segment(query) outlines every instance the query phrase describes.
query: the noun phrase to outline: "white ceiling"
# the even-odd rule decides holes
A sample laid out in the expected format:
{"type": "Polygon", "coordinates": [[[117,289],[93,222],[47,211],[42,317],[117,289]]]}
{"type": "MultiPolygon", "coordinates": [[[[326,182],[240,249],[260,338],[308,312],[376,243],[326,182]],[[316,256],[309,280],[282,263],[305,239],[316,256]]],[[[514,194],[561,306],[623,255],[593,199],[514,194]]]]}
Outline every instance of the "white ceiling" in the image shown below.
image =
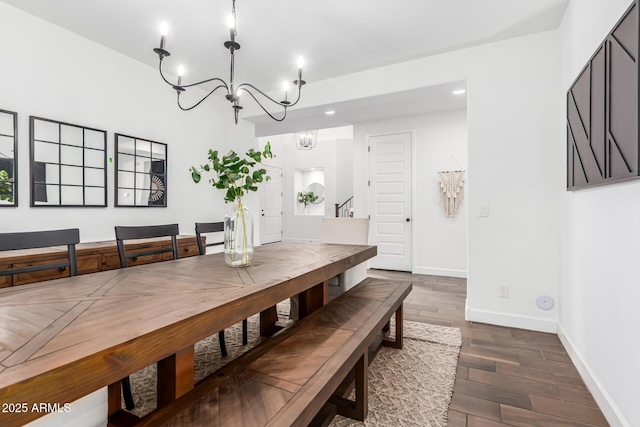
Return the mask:
{"type": "MultiPolygon", "coordinates": [[[[238,40],[242,47],[236,54],[236,82],[249,82],[266,91],[279,88],[283,81],[296,79],[296,59],[301,55],[305,57],[304,79],[310,83],[368,69],[462,48],[557,28],[569,0],[258,0],[236,0],[238,40]]],[[[166,48],[173,54],[164,61],[167,71],[175,70],[180,62],[186,66],[185,83],[201,78],[218,77],[228,79],[229,67],[228,52],[222,45],[229,37],[226,18],[231,8],[231,0],[2,0],[7,3],[149,65],[157,68],[157,56],[151,50],[159,44],[159,23],[166,19],[170,27],[166,48]]],[[[378,119],[383,109],[370,107],[384,101],[399,102],[395,96],[389,99],[373,98],[371,106],[363,101],[339,107],[343,110],[351,110],[355,120],[378,119]],[[354,111],[369,106],[371,113],[354,111]]],[[[425,109],[415,97],[403,107],[406,115],[409,104],[418,106],[418,113],[425,109]]],[[[303,114],[291,110],[290,119],[303,114]]],[[[425,89],[425,96],[434,95],[425,89]]]]}

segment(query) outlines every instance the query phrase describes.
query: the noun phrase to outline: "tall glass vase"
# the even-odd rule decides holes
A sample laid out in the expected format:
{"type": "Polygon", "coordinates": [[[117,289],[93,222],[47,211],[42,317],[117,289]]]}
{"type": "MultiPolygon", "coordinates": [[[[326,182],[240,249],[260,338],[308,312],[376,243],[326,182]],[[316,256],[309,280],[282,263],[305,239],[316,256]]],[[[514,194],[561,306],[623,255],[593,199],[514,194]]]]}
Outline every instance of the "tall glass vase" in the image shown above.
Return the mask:
{"type": "Polygon", "coordinates": [[[253,238],[253,216],[250,210],[244,206],[240,198],[235,201],[231,210],[225,215],[224,228],[224,248],[225,260],[228,265],[232,267],[244,267],[249,266],[253,258],[254,253],[253,238]]]}

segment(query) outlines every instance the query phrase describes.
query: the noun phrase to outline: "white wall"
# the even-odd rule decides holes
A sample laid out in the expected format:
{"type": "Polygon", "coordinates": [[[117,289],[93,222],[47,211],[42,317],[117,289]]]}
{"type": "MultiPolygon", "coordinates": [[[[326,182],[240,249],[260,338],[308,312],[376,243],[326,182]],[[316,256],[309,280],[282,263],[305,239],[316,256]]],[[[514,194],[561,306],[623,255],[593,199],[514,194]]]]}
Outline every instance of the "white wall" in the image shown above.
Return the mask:
{"type": "MultiPolygon", "coordinates": [[[[560,285],[561,203],[562,191],[565,187],[564,171],[565,151],[562,126],[564,107],[560,99],[560,36],[558,31],[550,31],[369,70],[306,85],[301,107],[310,107],[425,87],[455,81],[467,80],[468,166],[468,283],[467,316],[469,320],[550,332],[557,332],[558,306],[548,311],[538,309],[534,300],[542,294],[558,299],[560,285]],[[509,285],[510,298],[498,298],[498,285],[509,285]],[[490,204],[489,218],[479,217],[480,204],[490,204]]],[[[358,216],[366,216],[368,162],[365,147],[354,145],[354,193],[355,211],[358,216]]]]}
{"type": "Polygon", "coordinates": [[[342,204],[348,199],[353,196],[353,165],[354,161],[353,152],[353,136],[351,135],[349,139],[340,139],[336,140],[336,168],[337,178],[336,199],[336,203],[342,204]]]}
{"type": "MultiPolygon", "coordinates": [[[[611,425],[640,426],[640,371],[637,363],[640,353],[640,341],[636,338],[640,324],[640,317],[637,305],[640,300],[640,288],[638,284],[640,249],[637,243],[640,239],[640,181],[632,181],[572,192],[562,192],[563,211],[562,290],[560,304],[559,335],[611,425]]],[[[570,2],[561,25],[562,42],[562,87],[556,101],[564,105],[566,92],[575,78],[607,34],[630,4],[630,0],[582,0],[570,2]]]]}
{"type": "MultiPolygon", "coordinates": [[[[325,187],[325,174],[324,167],[314,167],[310,169],[301,169],[297,168],[294,172],[294,193],[296,194],[307,191],[312,184],[319,184],[323,187],[325,187]]],[[[317,191],[313,193],[319,198],[314,203],[310,203],[306,205],[299,203],[297,197],[294,200],[294,210],[297,215],[325,216],[325,190],[321,195],[317,191]]]]}
{"type": "MultiPolygon", "coordinates": [[[[467,80],[468,130],[468,283],[467,316],[469,320],[554,332],[556,331],[557,309],[542,311],[535,306],[535,298],[543,293],[558,298],[560,278],[560,189],[564,188],[564,150],[561,127],[563,105],[557,101],[560,90],[560,63],[557,30],[504,41],[375,69],[309,85],[305,94],[305,106],[371,96],[461,80],[467,80]],[[510,285],[510,299],[499,298],[497,290],[500,284],[510,285]],[[490,204],[490,218],[479,218],[480,204],[490,204]]],[[[354,166],[355,212],[367,212],[367,162],[355,161],[354,166]]],[[[367,158],[362,144],[354,146],[354,159],[367,158]]]]}
{"type": "Polygon", "coordinates": [[[333,211],[336,200],[336,140],[318,140],[316,147],[311,150],[299,150],[295,148],[295,137],[292,133],[260,138],[260,147],[269,140],[276,158],[268,162],[283,169],[283,179],[282,183],[283,193],[282,205],[283,209],[283,240],[319,240],[319,231],[322,217],[334,215],[333,211]],[[324,212],[316,211],[310,211],[311,215],[304,214],[297,202],[297,192],[301,190],[296,187],[295,172],[302,169],[307,170],[311,168],[321,168],[324,172],[325,193],[324,212]]]}
{"type": "MultiPolygon", "coordinates": [[[[225,152],[232,147],[241,153],[257,143],[252,124],[242,123],[234,126],[232,109],[225,100],[212,97],[192,112],[181,112],[175,104],[175,93],[161,80],[157,70],[0,2],[0,39],[5,41],[2,45],[2,77],[0,81],[0,108],[18,112],[19,132],[19,208],[0,208],[0,232],[79,227],[82,241],[92,241],[114,239],[113,225],[130,225],[179,223],[182,234],[194,234],[194,221],[221,220],[228,208],[223,201],[223,194],[204,183],[194,185],[187,168],[205,162],[209,147],[225,152]],[[29,208],[29,133],[28,124],[30,114],[108,131],[108,157],[113,157],[114,133],[122,133],[168,144],[168,208],[113,208],[114,164],[108,163],[108,208],[29,208]]],[[[253,194],[247,198],[247,205],[255,212],[259,211],[259,198],[253,194]]],[[[255,235],[259,236],[259,221],[255,221],[255,235]]]]}
{"type": "MultiPolygon", "coordinates": [[[[366,153],[359,164],[365,163],[366,169],[359,168],[354,180],[360,185],[368,179],[367,135],[373,135],[382,133],[411,131],[415,137],[413,153],[415,153],[413,176],[415,198],[412,201],[413,249],[412,272],[419,274],[428,274],[444,276],[467,277],[467,243],[468,201],[465,200],[457,217],[453,218],[446,217],[439,203],[439,180],[437,172],[441,170],[467,170],[467,125],[466,110],[454,111],[357,124],[354,125],[354,145],[357,152],[366,153]]],[[[369,193],[358,195],[355,217],[365,217],[368,213],[369,193]],[[364,204],[360,197],[366,197],[364,204]]],[[[467,182],[464,190],[468,189],[467,182]]]]}

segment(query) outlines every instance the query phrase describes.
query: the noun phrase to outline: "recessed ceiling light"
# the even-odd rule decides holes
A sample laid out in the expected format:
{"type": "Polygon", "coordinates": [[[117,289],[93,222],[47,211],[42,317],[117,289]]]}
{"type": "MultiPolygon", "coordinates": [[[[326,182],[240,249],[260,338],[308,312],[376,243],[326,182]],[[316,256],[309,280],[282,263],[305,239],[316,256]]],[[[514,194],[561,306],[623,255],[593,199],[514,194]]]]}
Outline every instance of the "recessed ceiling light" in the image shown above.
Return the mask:
{"type": "Polygon", "coordinates": [[[466,92],[466,89],[458,89],[460,90],[456,90],[452,91],[452,94],[457,95],[458,95],[462,94],[466,92]]]}
{"type": "Polygon", "coordinates": [[[335,114],[335,111],[333,110],[328,110],[330,111],[326,111],[325,114],[327,115],[331,115],[335,114]]]}

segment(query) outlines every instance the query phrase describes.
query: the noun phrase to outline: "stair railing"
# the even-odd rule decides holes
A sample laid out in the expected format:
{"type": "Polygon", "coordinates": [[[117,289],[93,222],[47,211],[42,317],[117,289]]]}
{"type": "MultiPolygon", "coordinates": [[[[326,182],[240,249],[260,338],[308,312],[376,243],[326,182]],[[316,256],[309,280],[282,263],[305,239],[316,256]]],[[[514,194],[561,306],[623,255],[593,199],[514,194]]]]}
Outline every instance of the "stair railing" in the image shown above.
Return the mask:
{"type": "Polygon", "coordinates": [[[351,196],[351,197],[341,204],[336,203],[335,206],[335,217],[349,217],[349,213],[351,208],[352,208],[353,202],[353,196],[351,196]]]}

